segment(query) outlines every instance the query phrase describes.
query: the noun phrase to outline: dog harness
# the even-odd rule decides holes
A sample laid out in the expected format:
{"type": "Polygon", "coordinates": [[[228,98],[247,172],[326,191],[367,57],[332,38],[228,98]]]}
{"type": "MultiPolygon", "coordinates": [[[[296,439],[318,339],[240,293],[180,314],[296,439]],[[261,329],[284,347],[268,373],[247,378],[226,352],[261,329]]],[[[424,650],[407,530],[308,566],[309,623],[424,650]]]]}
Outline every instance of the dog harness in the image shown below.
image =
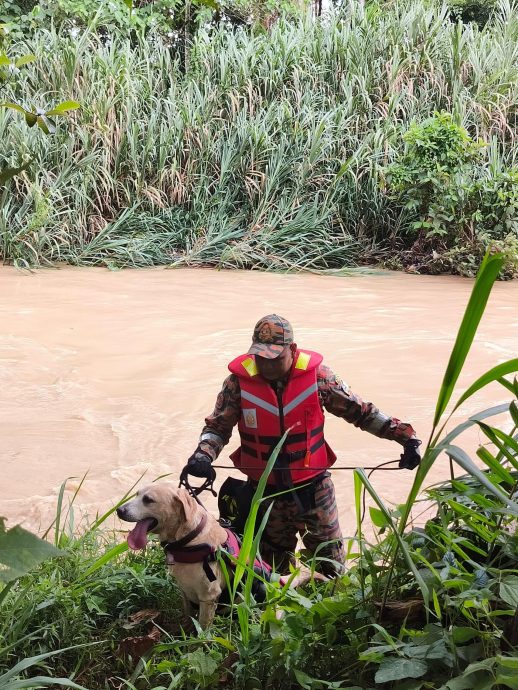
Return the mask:
{"type": "Polygon", "coordinates": [[[323,356],[313,351],[298,350],[295,354],[293,366],[285,388],[275,390],[270,383],[260,376],[254,356],[249,354],[239,356],[229,364],[229,370],[238,377],[241,393],[241,416],[238,424],[241,446],[230,457],[235,466],[253,480],[258,481],[273,450],[286,430],[291,429],[267,483],[286,488],[305,482],[321,473],[335,462],[336,457],[324,439],[324,416],[318,395],[317,372],[323,356]]]}
{"type": "MultiPolygon", "coordinates": [[[[225,528],[227,535],[227,540],[220,546],[214,547],[206,543],[188,545],[192,540],[199,535],[206,525],[207,517],[204,513],[198,526],[181,539],[170,542],[160,542],[166,554],[166,565],[172,565],[179,563],[198,563],[202,562],[204,571],[209,581],[213,582],[217,579],[208,563],[217,561],[217,553],[220,548],[224,556],[231,555],[234,559],[238,559],[241,546],[240,541],[237,536],[232,530],[225,528]]],[[[271,566],[260,559],[254,559],[254,571],[262,575],[265,579],[269,580],[271,572],[271,566]]],[[[235,570],[235,564],[232,559],[226,558],[231,570],[235,570]]]]}

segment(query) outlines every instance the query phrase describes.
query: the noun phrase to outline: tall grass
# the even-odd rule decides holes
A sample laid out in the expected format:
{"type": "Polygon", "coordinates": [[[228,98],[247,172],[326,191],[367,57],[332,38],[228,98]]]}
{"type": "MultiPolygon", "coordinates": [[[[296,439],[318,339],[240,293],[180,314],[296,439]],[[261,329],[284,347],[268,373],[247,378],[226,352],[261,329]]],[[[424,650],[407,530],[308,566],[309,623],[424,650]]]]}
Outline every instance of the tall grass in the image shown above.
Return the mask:
{"type": "Polygon", "coordinates": [[[17,163],[24,154],[33,156],[32,167],[0,192],[0,255],[22,266],[61,261],[83,265],[142,266],[157,264],[210,264],[268,269],[326,269],[353,265],[393,250],[401,242],[407,227],[404,213],[385,193],[383,169],[402,147],[401,135],[412,121],[425,119],[435,110],[448,109],[471,134],[488,142],[484,164],[491,176],[516,164],[518,156],[515,144],[518,100],[518,11],[503,0],[499,16],[483,29],[451,22],[446,7],[434,6],[425,0],[403,0],[385,5],[352,3],[349,11],[322,24],[311,21],[280,22],[268,32],[201,30],[194,39],[188,72],[183,74],[168,47],[158,39],[129,39],[115,33],[105,42],[90,29],[74,39],[50,29],[12,47],[11,54],[35,53],[39,59],[19,73],[17,85],[3,90],[6,100],[18,97],[43,108],[68,97],[81,102],[82,108],[50,138],[26,127],[16,113],[0,112],[0,158],[17,163]]]}

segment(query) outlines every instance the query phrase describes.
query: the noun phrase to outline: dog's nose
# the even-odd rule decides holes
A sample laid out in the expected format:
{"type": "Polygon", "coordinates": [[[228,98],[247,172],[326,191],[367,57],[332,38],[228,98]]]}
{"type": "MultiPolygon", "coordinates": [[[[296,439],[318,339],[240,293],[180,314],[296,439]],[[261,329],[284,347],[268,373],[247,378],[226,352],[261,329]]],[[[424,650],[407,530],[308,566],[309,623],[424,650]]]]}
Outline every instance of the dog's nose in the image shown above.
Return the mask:
{"type": "Polygon", "coordinates": [[[126,511],[125,506],[118,507],[116,511],[119,518],[123,519],[126,511]]]}

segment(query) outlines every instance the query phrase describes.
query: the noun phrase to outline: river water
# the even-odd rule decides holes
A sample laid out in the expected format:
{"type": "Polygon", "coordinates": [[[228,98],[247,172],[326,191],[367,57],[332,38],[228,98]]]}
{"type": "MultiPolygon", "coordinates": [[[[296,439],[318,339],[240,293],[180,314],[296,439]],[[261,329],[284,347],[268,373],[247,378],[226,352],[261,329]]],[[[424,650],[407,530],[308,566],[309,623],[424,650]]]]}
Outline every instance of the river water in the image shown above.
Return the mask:
{"type": "MultiPolygon", "coordinates": [[[[102,269],[64,268],[21,273],[10,267],[0,267],[0,516],[34,530],[45,530],[54,518],[60,485],[68,477],[65,506],[86,472],[86,477],[74,504],[75,522],[85,524],[118,500],[144,474],[143,484],[170,471],[174,479],[195,447],[205,417],[211,410],[231,359],[248,348],[254,323],[264,314],[277,312],[291,320],[298,345],[322,352],[324,359],[360,396],[375,403],[384,412],[410,422],[424,441],[429,435],[439,387],[473,282],[464,278],[419,276],[387,272],[349,276],[287,275],[205,269],[158,269],[112,272],[102,269]]],[[[459,393],[487,369],[516,355],[518,347],[518,286],[517,282],[496,284],[458,386],[459,393]]],[[[338,456],[337,465],[369,466],[399,457],[399,445],[381,440],[327,414],[326,436],[338,456]]],[[[410,471],[374,473],[372,483],[389,505],[404,502],[414,476],[410,471]]],[[[334,471],[343,532],[351,535],[355,528],[352,472],[334,471]]],[[[509,398],[504,389],[495,384],[465,404],[456,420],[509,398]]],[[[449,476],[447,458],[441,457],[429,477],[429,484],[449,476]]],[[[462,445],[472,453],[481,439],[476,431],[465,437],[462,445]]],[[[215,501],[207,496],[206,507],[215,511],[215,501]]],[[[228,472],[218,470],[218,487],[228,472]]],[[[218,464],[230,464],[224,451],[218,464]]],[[[236,448],[236,433],[227,449],[236,448]]]]}

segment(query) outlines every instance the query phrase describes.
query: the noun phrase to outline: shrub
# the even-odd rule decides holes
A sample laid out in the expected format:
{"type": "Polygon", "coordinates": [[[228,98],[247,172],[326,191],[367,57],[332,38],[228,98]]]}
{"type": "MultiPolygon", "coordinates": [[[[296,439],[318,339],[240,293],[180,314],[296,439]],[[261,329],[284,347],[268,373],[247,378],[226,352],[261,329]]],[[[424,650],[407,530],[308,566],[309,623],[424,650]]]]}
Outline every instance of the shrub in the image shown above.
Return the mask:
{"type": "MultiPolygon", "coordinates": [[[[464,265],[464,274],[473,275],[488,245],[495,240],[501,243],[501,248],[512,248],[514,240],[518,237],[518,169],[494,170],[485,165],[482,142],[473,140],[465,129],[454,122],[451,114],[440,112],[420,123],[413,123],[404,135],[405,150],[386,171],[388,184],[393,199],[402,205],[407,219],[407,230],[414,243],[414,251],[431,254],[432,261],[428,260],[428,266],[450,271],[454,265],[464,265]]],[[[512,264],[507,263],[507,274],[513,274],[512,264]]]]}

